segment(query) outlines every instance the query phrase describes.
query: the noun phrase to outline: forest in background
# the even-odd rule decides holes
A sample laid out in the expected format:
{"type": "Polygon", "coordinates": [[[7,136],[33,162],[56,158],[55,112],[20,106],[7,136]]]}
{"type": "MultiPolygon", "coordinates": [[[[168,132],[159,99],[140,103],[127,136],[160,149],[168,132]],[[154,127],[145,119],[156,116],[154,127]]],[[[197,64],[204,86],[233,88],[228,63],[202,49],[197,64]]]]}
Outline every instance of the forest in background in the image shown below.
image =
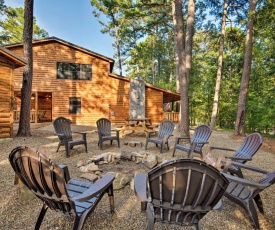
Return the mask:
{"type": "MultiPolygon", "coordinates": [[[[221,83],[219,95],[219,103],[216,121],[216,127],[227,129],[234,129],[238,104],[238,98],[242,77],[246,43],[247,22],[250,16],[249,7],[249,1],[237,0],[226,0],[220,1],[203,0],[194,2],[196,8],[195,15],[195,23],[193,35],[192,58],[192,66],[190,75],[189,94],[189,113],[190,125],[210,124],[217,74],[220,40],[224,39],[223,52],[222,56],[223,62],[221,72],[221,83]],[[224,12],[224,4],[228,4],[224,34],[221,34],[222,20],[224,12]]],[[[139,76],[152,85],[177,92],[176,75],[175,44],[173,21],[171,10],[171,1],[111,1],[91,0],[91,4],[95,7],[94,14],[103,26],[102,33],[108,33],[114,37],[114,46],[117,50],[116,59],[116,73],[124,75],[122,69],[126,70],[126,77],[133,77],[139,76]],[[101,21],[102,16],[107,17],[108,21],[101,21]]],[[[270,0],[258,1],[255,15],[253,33],[254,31],[252,58],[248,95],[246,106],[246,118],[245,122],[246,132],[259,132],[273,134],[275,130],[275,8],[275,2],[270,0]]],[[[188,20],[188,1],[182,1],[184,22],[188,20]]],[[[186,24],[183,30],[187,31],[186,24]]]]}

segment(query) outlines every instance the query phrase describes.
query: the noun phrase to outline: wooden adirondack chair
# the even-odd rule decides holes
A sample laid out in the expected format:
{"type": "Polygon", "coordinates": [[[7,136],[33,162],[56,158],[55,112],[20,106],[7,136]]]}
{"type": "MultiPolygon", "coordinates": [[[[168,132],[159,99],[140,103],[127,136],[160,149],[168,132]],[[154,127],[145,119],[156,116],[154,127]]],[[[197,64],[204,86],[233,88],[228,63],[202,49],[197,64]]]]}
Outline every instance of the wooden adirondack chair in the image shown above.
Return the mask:
{"type": "Polygon", "coordinates": [[[98,120],[97,119],[96,125],[97,123],[98,135],[99,137],[98,146],[100,146],[101,151],[103,148],[103,142],[107,140],[107,141],[109,140],[110,141],[110,145],[112,145],[113,140],[116,140],[119,148],[120,148],[120,141],[119,134],[120,130],[112,129],[111,128],[111,121],[106,118],[102,118],[98,120]],[[116,132],[116,135],[112,135],[113,130],[114,131],[116,132]]]}
{"type": "Polygon", "coordinates": [[[147,206],[148,224],[147,230],[154,229],[154,225],[155,221],[159,221],[163,223],[185,225],[195,225],[196,229],[200,229],[200,220],[219,203],[229,183],[227,179],[215,168],[205,163],[205,162],[194,159],[184,158],[166,162],[154,168],[147,173],[149,174],[141,173],[136,174],[134,182],[134,189],[138,199],[141,201],[141,210],[146,210],[147,206]]]}
{"type": "Polygon", "coordinates": [[[82,135],[82,139],[74,140],[73,139],[72,135],[71,124],[70,120],[63,117],[59,117],[54,120],[53,124],[56,134],[59,138],[59,142],[56,153],[59,150],[60,146],[65,146],[66,153],[66,157],[69,157],[70,155],[69,153],[73,146],[78,145],[84,145],[85,147],[86,152],[87,152],[87,148],[86,133],[84,132],[74,132],[82,135]]]}
{"type": "Polygon", "coordinates": [[[168,150],[169,150],[169,146],[168,141],[169,137],[174,135],[173,134],[174,128],[175,126],[173,122],[169,120],[165,120],[161,122],[159,127],[159,131],[157,131],[158,137],[151,137],[152,134],[156,132],[156,131],[149,131],[147,132],[147,136],[145,148],[147,151],[148,142],[152,142],[156,144],[156,146],[160,145],[160,153],[162,153],[164,149],[165,145],[166,145],[168,150]]]}
{"type": "Polygon", "coordinates": [[[192,158],[193,157],[193,153],[197,153],[200,154],[202,159],[203,159],[202,149],[205,144],[208,143],[208,140],[212,132],[211,128],[207,125],[200,125],[195,129],[194,134],[192,138],[182,137],[177,137],[176,140],[172,156],[174,157],[176,149],[187,152],[187,156],[188,158],[192,158]],[[189,146],[184,145],[180,144],[180,140],[185,140],[183,139],[190,140],[191,140],[189,146]]]}
{"type": "MultiPolygon", "coordinates": [[[[254,154],[258,151],[262,144],[262,138],[260,134],[258,133],[254,133],[245,137],[242,144],[238,150],[237,150],[226,148],[211,146],[209,148],[208,155],[207,153],[206,160],[207,158],[211,160],[212,156],[212,151],[214,150],[231,151],[235,152],[233,156],[223,155],[225,156],[219,156],[217,160],[213,160],[212,164],[216,164],[217,166],[222,167],[224,163],[223,160],[231,160],[235,162],[240,162],[238,163],[245,164],[247,161],[251,161],[254,154]]],[[[228,170],[231,174],[235,174],[239,176],[237,177],[243,178],[243,174],[241,168],[235,165],[232,165],[228,170]]]]}
{"type": "Polygon", "coordinates": [[[94,183],[88,183],[84,181],[74,179],[70,179],[69,172],[64,170],[53,162],[45,155],[29,147],[21,146],[12,150],[9,156],[9,161],[17,176],[27,188],[31,190],[37,197],[44,202],[36,223],[35,229],[39,229],[48,208],[56,211],[60,211],[74,216],[74,222],[73,229],[78,230],[82,229],[86,219],[93,211],[105,193],[109,196],[111,212],[114,213],[114,205],[113,186],[114,176],[110,174],[106,174],[99,180],[94,183]]]}
{"type": "Polygon", "coordinates": [[[245,210],[253,224],[256,229],[260,229],[258,218],[258,216],[254,202],[257,206],[259,211],[264,214],[263,204],[261,199],[260,194],[263,190],[275,183],[275,171],[271,172],[236,162],[231,161],[226,164],[223,171],[224,176],[230,181],[230,183],[224,195],[230,200],[238,204],[245,210]],[[263,174],[266,176],[257,182],[252,181],[241,178],[228,174],[226,174],[232,165],[242,168],[263,174]]]}

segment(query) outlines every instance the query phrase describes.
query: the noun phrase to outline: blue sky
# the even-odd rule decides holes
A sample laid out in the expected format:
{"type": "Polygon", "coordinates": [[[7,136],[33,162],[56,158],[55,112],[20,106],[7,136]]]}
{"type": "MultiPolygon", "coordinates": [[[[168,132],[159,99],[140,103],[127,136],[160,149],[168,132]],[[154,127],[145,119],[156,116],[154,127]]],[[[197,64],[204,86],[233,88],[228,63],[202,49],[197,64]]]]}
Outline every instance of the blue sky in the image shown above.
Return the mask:
{"type": "MultiPolygon", "coordinates": [[[[93,8],[92,7],[89,0],[34,0],[34,16],[36,17],[37,25],[46,30],[49,34],[49,36],[54,36],[74,44],[98,53],[113,59],[114,49],[112,46],[114,39],[107,34],[102,34],[100,31],[102,27],[92,13],[93,8]]],[[[14,8],[17,7],[24,7],[24,0],[5,0],[5,4],[14,8]]]]}

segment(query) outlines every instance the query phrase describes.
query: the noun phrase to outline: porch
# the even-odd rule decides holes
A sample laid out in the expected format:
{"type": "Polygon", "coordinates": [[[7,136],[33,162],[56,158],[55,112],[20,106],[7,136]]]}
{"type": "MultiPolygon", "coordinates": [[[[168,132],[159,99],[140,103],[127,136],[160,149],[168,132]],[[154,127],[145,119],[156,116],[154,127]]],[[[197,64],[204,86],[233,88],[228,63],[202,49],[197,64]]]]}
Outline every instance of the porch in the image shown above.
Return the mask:
{"type": "MultiPolygon", "coordinates": [[[[30,122],[32,123],[36,123],[47,122],[52,121],[52,93],[50,92],[32,92],[31,101],[30,122]]],[[[13,114],[13,119],[15,123],[19,122],[20,116],[21,95],[21,93],[17,91],[16,93],[15,91],[15,102],[13,114]]]]}
{"type": "Polygon", "coordinates": [[[173,111],[171,112],[163,112],[163,116],[165,120],[166,119],[170,120],[174,123],[178,123],[179,121],[179,112],[175,112],[173,111]]]}

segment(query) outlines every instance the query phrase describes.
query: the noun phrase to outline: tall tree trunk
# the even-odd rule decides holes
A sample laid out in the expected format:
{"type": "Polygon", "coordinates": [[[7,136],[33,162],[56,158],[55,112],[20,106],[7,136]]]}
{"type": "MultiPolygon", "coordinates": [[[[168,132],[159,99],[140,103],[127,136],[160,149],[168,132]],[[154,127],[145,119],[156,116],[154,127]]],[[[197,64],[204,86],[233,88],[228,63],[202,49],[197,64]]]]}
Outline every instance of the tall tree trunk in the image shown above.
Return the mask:
{"type": "Polygon", "coordinates": [[[185,74],[183,78],[183,84],[181,96],[181,100],[183,101],[182,117],[183,115],[184,119],[182,123],[183,129],[183,135],[189,137],[190,135],[189,124],[190,126],[189,113],[189,86],[191,69],[192,59],[192,45],[194,29],[195,13],[195,0],[189,0],[188,3],[188,14],[186,30],[185,51],[186,58],[185,67],[185,74]]]}
{"type": "Polygon", "coordinates": [[[115,37],[116,39],[117,55],[118,59],[118,63],[120,75],[121,77],[123,73],[122,70],[122,64],[121,60],[120,45],[118,31],[118,27],[119,26],[115,25],[115,35],[116,33],[115,37]]]}
{"type": "Polygon", "coordinates": [[[252,56],[253,42],[254,36],[253,29],[256,11],[256,7],[257,1],[255,0],[250,0],[250,3],[248,16],[247,31],[246,40],[246,44],[244,60],[242,78],[238,100],[238,107],[235,126],[235,134],[238,135],[244,135],[245,133],[245,113],[246,105],[248,94],[249,83],[251,71],[252,56]]]}
{"type": "Polygon", "coordinates": [[[227,12],[228,5],[227,0],[224,0],[223,9],[223,14],[221,30],[220,43],[219,51],[218,64],[215,92],[213,106],[211,120],[210,127],[213,129],[215,129],[216,124],[216,120],[218,109],[219,98],[221,81],[222,72],[223,56],[224,46],[225,28],[226,24],[227,12]]]}
{"type": "Polygon", "coordinates": [[[172,3],[172,11],[174,28],[174,32],[175,50],[176,73],[177,92],[181,93],[180,92],[181,90],[181,86],[180,84],[182,76],[183,78],[184,72],[185,59],[184,46],[184,25],[183,21],[182,4],[181,0],[173,0],[172,3]]]}
{"type": "Polygon", "coordinates": [[[189,113],[186,117],[186,113],[188,110],[188,95],[186,97],[186,93],[188,94],[188,87],[185,74],[185,61],[184,38],[184,28],[182,8],[182,1],[180,0],[173,0],[172,3],[172,9],[174,29],[175,50],[176,66],[177,88],[177,89],[180,93],[181,97],[180,104],[180,125],[179,123],[180,132],[181,136],[185,136],[189,137],[189,113]]]}
{"type": "Polygon", "coordinates": [[[20,115],[19,126],[17,136],[31,136],[30,119],[31,99],[32,85],[33,63],[32,46],[33,24],[33,8],[34,0],[25,0],[24,5],[24,26],[23,37],[24,57],[27,62],[27,64],[24,69],[23,73],[23,77],[21,93],[21,104],[20,115]]]}

